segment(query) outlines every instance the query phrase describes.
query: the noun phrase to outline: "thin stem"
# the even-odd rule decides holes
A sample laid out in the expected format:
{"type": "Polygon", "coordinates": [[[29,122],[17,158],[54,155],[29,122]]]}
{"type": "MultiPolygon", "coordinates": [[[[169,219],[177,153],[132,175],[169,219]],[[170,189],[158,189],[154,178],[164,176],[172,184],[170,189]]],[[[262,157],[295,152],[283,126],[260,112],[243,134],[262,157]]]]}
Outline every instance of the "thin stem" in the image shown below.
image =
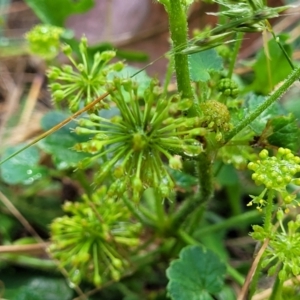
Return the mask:
{"type": "Polygon", "coordinates": [[[234,47],[233,52],[230,59],[230,63],[227,77],[230,79],[232,78],[232,76],[234,68],[236,62],[240,47],[241,47],[242,41],[244,34],[243,32],[238,32],[236,35],[236,41],[234,47]]]}
{"type": "Polygon", "coordinates": [[[267,204],[265,209],[265,213],[264,228],[266,232],[270,232],[272,223],[272,219],[273,205],[274,192],[273,190],[269,190],[268,193],[267,204]]]}
{"type": "Polygon", "coordinates": [[[134,216],[143,224],[149,227],[154,227],[152,221],[151,221],[142,214],[141,213],[138,207],[135,207],[130,200],[125,197],[123,197],[123,199],[124,203],[134,216]]]}
{"type": "Polygon", "coordinates": [[[253,121],[263,112],[271,105],[281,97],[291,86],[295,81],[299,79],[300,75],[300,68],[296,68],[298,69],[293,70],[289,76],[280,87],[273,92],[266,100],[251,113],[225,136],[225,144],[227,143],[235,136],[253,121]]]}
{"type": "Polygon", "coordinates": [[[163,88],[162,98],[167,96],[168,88],[169,85],[171,81],[173,73],[174,63],[174,58],[171,54],[169,57],[169,62],[166,73],[163,88]]]}
{"type": "Polygon", "coordinates": [[[31,257],[27,255],[5,254],[1,254],[1,260],[13,264],[23,266],[29,268],[51,272],[56,273],[57,271],[57,265],[53,260],[45,259],[41,259],[33,257],[31,257]]]}
{"type": "Polygon", "coordinates": [[[154,194],[155,200],[156,211],[157,219],[157,227],[160,228],[164,228],[165,219],[165,215],[163,203],[163,199],[160,197],[158,192],[155,192],[155,196],[154,194]]]}
{"type": "Polygon", "coordinates": [[[248,224],[257,221],[258,217],[259,219],[261,214],[258,210],[253,210],[237,216],[232,217],[223,221],[197,230],[194,234],[198,236],[202,236],[204,235],[211,234],[214,232],[221,230],[233,228],[240,226],[242,224],[248,224]]]}
{"type": "Polygon", "coordinates": [[[204,152],[199,157],[197,162],[198,166],[198,176],[200,187],[200,193],[195,196],[188,201],[184,202],[179,211],[173,216],[172,223],[172,228],[178,228],[182,223],[196,208],[205,203],[209,200],[212,195],[213,190],[212,179],[212,169],[211,160],[208,154],[204,152]]]}
{"type": "Polygon", "coordinates": [[[270,300],[281,300],[282,298],[283,282],[279,277],[277,273],[277,276],[275,282],[273,286],[272,293],[269,299],[270,300]]]}
{"type": "Polygon", "coordinates": [[[260,260],[257,265],[255,272],[251,280],[251,282],[249,288],[249,299],[252,299],[253,296],[257,290],[257,285],[261,274],[262,266],[262,260],[260,260]]]}

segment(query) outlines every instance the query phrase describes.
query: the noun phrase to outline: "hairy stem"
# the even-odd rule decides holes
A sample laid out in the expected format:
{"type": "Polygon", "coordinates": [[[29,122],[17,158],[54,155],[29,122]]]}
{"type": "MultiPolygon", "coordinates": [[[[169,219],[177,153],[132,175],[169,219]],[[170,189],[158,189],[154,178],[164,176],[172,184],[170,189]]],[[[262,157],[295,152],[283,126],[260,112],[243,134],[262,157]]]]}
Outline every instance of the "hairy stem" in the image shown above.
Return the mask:
{"type": "MultiPolygon", "coordinates": [[[[169,15],[169,24],[171,36],[173,42],[173,46],[176,50],[179,47],[186,48],[188,39],[187,34],[187,19],[186,14],[180,0],[173,0],[170,1],[168,13],[169,15]]],[[[190,80],[188,62],[188,58],[186,55],[179,53],[175,53],[174,57],[177,82],[178,90],[182,95],[183,98],[193,98],[193,95],[190,80]]]]}
{"type": "Polygon", "coordinates": [[[197,163],[198,172],[198,176],[200,188],[200,193],[196,195],[188,201],[184,202],[180,209],[173,217],[171,223],[172,228],[179,228],[180,224],[197,208],[201,205],[205,204],[209,200],[212,195],[213,189],[212,173],[212,169],[211,160],[208,154],[205,152],[199,156],[197,163]]]}
{"type": "Polygon", "coordinates": [[[264,228],[267,232],[269,232],[271,231],[272,223],[272,218],[273,204],[274,192],[273,190],[269,190],[268,193],[267,204],[265,209],[265,213],[264,228]]]}
{"type": "Polygon", "coordinates": [[[300,68],[296,68],[298,69],[293,70],[289,76],[280,87],[273,92],[265,101],[252,112],[244,119],[234,128],[229,132],[225,135],[225,144],[227,143],[235,136],[253,121],[263,112],[283,95],[300,76],[300,68]]]}

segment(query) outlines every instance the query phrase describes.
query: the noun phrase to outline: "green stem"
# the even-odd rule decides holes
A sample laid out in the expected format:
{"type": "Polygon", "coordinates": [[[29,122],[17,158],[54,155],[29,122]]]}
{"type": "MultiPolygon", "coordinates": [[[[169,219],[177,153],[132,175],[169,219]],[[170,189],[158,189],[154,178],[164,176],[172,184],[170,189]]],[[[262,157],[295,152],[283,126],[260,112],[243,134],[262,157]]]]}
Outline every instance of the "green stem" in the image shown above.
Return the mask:
{"type": "Polygon", "coordinates": [[[88,180],[86,175],[83,170],[79,169],[75,172],[74,177],[79,181],[85,192],[90,198],[93,194],[93,188],[88,180]]]}
{"type": "Polygon", "coordinates": [[[241,47],[242,41],[244,34],[243,32],[238,32],[236,35],[236,41],[234,47],[233,52],[230,59],[230,63],[227,77],[230,79],[232,78],[232,76],[234,68],[236,62],[240,47],[241,47]]]}
{"type": "Polygon", "coordinates": [[[241,191],[240,184],[235,184],[233,185],[229,185],[224,188],[228,199],[231,211],[231,215],[236,216],[242,215],[243,211],[242,213],[241,200],[240,202],[241,196],[241,191]]]}
{"type": "Polygon", "coordinates": [[[34,258],[36,257],[31,257],[26,255],[6,254],[1,254],[1,255],[0,259],[9,263],[35,269],[40,270],[51,272],[57,272],[57,265],[53,260],[34,258]]]}
{"type": "Polygon", "coordinates": [[[260,218],[261,214],[258,210],[253,210],[237,216],[232,217],[216,224],[211,225],[200,229],[195,232],[194,235],[201,236],[214,233],[215,232],[226,229],[235,228],[238,226],[240,227],[241,224],[249,224],[256,221],[260,218]]]}
{"type": "MultiPolygon", "coordinates": [[[[188,39],[187,37],[188,31],[187,32],[188,27],[186,14],[181,0],[171,0],[169,3],[168,12],[171,37],[173,44],[173,48],[177,49],[179,47],[186,48],[188,39]]],[[[175,65],[176,76],[177,80],[178,90],[182,95],[183,98],[193,98],[193,94],[190,81],[188,62],[188,58],[186,55],[179,53],[175,53],[174,57],[175,65]]]]}
{"type": "Polygon", "coordinates": [[[281,300],[282,298],[283,282],[284,281],[280,280],[278,274],[275,281],[275,282],[273,286],[272,293],[269,299],[270,300],[281,300]]]}
{"type": "Polygon", "coordinates": [[[164,210],[163,199],[158,195],[160,194],[156,192],[154,196],[155,198],[156,213],[157,217],[157,227],[160,228],[164,228],[165,220],[165,214],[164,210]]]}
{"type": "Polygon", "coordinates": [[[198,228],[200,223],[201,223],[202,218],[205,211],[205,207],[201,206],[202,207],[197,208],[193,214],[191,216],[190,221],[188,225],[186,225],[185,230],[190,234],[194,232],[195,232],[196,228],[198,228]]]}
{"type": "Polygon", "coordinates": [[[253,296],[257,290],[257,285],[261,274],[262,266],[262,259],[259,260],[261,261],[259,261],[254,274],[252,278],[249,290],[249,299],[252,299],[253,296]]]}
{"type": "Polygon", "coordinates": [[[283,95],[300,76],[300,68],[296,68],[298,69],[293,70],[289,76],[280,87],[273,92],[268,98],[251,113],[242,121],[234,128],[228,133],[225,136],[225,144],[227,143],[242,130],[252,122],[263,112],[271,105],[283,95]]]}
{"type": "Polygon", "coordinates": [[[197,194],[196,196],[185,202],[183,204],[180,209],[173,217],[171,224],[171,228],[178,228],[182,223],[196,208],[205,203],[209,200],[212,195],[213,190],[212,171],[212,167],[211,160],[208,154],[205,152],[200,154],[197,162],[198,166],[198,174],[200,189],[200,194],[197,194]]]}
{"type": "Polygon", "coordinates": [[[268,193],[267,204],[265,210],[264,228],[266,232],[270,232],[271,230],[272,224],[272,220],[273,204],[274,192],[273,190],[269,190],[268,193]]]}
{"type": "Polygon", "coordinates": [[[140,212],[139,208],[134,206],[134,204],[130,200],[125,197],[123,197],[123,199],[124,203],[131,212],[137,219],[138,220],[143,224],[149,227],[153,228],[154,226],[153,221],[149,219],[144,215],[140,212]]]}
{"type": "Polygon", "coordinates": [[[162,97],[166,98],[167,97],[168,89],[170,83],[172,78],[174,66],[174,58],[171,54],[169,57],[169,62],[166,73],[165,77],[165,81],[164,81],[162,97]]]}

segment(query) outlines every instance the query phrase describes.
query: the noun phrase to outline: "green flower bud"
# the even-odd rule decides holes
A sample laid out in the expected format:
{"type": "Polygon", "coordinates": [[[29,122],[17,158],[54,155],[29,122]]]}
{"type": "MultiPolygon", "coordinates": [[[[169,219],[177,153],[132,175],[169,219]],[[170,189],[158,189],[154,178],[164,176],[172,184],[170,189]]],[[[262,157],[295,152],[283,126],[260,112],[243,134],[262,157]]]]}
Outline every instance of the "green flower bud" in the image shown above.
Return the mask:
{"type": "Polygon", "coordinates": [[[62,68],[63,72],[70,74],[74,73],[73,72],[73,68],[69,65],[63,65],[62,68]]]}
{"type": "Polygon", "coordinates": [[[286,270],[283,269],[279,271],[278,276],[281,282],[282,281],[283,282],[284,281],[288,278],[286,270]]]}
{"type": "Polygon", "coordinates": [[[143,189],[143,185],[141,179],[138,177],[134,177],[132,181],[132,186],[133,190],[137,192],[141,192],[143,189]]]}
{"type": "Polygon", "coordinates": [[[61,74],[61,70],[59,68],[55,67],[51,67],[47,72],[47,74],[48,78],[52,80],[56,80],[61,74]]]}
{"type": "Polygon", "coordinates": [[[100,287],[102,283],[102,281],[101,276],[96,272],[94,272],[93,283],[94,283],[96,287],[100,287]]]}
{"type": "Polygon", "coordinates": [[[236,97],[239,91],[238,88],[237,84],[231,79],[227,78],[223,78],[225,79],[221,79],[218,85],[218,90],[224,94],[226,96],[236,97]]]}
{"type": "Polygon", "coordinates": [[[111,269],[111,275],[113,279],[113,280],[118,281],[119,281],[121,277],[121,273],[117,270],[113,269],[112,271],[111,269]]]}
{"type": "Polygon", "coordinates": [[[80,271],[76,269],[77,270],[74,270],[70,275],[69,273],[69,278],[72,284],[74,284],[76,286],[79,284],[82,278],[81,279],[81,275],[80,271]]]}
{"type": "Polygon", "coordinates": [[[262,159],[266,159],[268,156],[268,151],[265,149],[263,150],[259,153],[259,157],[262,159]]]}
{"type": "Polygon", "coordinates": [[[62,90],[58,90],[54,91],[52,95],[54,100],[55,101],[59,102],[63,100],[65,97],[65,92],[62,90]]]}
{"type": "Polygon", "coordinates": [[[182,164],[181,157],[177,155],[174,156],[169,159],[169,166],[173,169],[178,170],[182,169],[182,164]]]}
{"type": "Polygon", "coordinates": [[[62,52],[67,56],[71,56],[72,52],[72,48],[69,46],[71,45],[65,44],[62,46],[62,52]]]}
{"type": "Polygon", "coordinates": [[[275,265],[271,267],[270,267],[268,271],[268,275],[271,276],[275,275],[276,272],[278,267],[279,266],[275,265]]]}
{"type": "Polygon", "coordinates": [[[52,92],[59,90],[62,90],[63,89],[61,85],[58,83],[54,83],[50,85],[50,88],[52,92]]]}
{"type": "Polygon", "coordinates": [[[284,211],[283,213],[282,209],[278,209],[276,216],[277,216],[278,221],[282,221],[284,218],[284,211]]]}
{"type": "Polygon", "coordinates": [[[101,53],[101,59],[104,61],[108,61],[115,57],[116,53],[115,51],[105,51],[101,53]]]}
{"type": "Polygon", "coordinates": [[[117,178],[121,178],[123,177],[125,172],[124,167],[125,166],[120,165],[116,167],[114,171],[114,176],[117,178]]]}

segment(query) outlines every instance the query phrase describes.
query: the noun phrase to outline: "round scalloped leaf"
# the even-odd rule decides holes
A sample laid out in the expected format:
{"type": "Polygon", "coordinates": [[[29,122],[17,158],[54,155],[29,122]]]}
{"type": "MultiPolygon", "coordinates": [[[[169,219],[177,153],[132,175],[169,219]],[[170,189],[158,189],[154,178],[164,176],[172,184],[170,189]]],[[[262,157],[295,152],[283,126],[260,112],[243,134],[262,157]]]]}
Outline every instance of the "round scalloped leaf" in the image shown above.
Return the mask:
{"type": "MultiPolygon", "coordinates": [[[[69,129],[75,128],[78,125],[73,121],[59,130],[51,134],[39,142],[39,146],[47,153],[51,154],[53,158],[55,164],[58,169],[65,169],[71,167],[75,167],[77,163],[89,155],[90,154],[74,151],[76,150],[70,149],[76,144],[82,142],[87,141],[89,137],[77,135],[69,129]]],[[[60,112],[54,112],[49,113],[44,116],[41,122],[41,125],[44,130],[48,130],[54,126],[68,117],[68,116],[60,112]]]]}
{"type": "MultiPolygon", "coordinates": [[[[11,184],[18,184],[20,183],[25,184],[29,184],[47,174],[47,168],[38,165],[40,157],[39,150],[35,147],[31,147],[27,149],[16,155],[0,166],[1,176],[4,182],[11,184]]],[[[17,151],[25,145],[17,145],[19,146],[11,147],[7,148],[3,155],[2,159],[4,159],[17,151]]]]}
{"type": "Polygon", "coordinates": [[[186,246],[180,253],[179,259],[173,261],[167,270],[167,277],[170,279],[167,287],[168,295],[174,300],[210,300],[214,299],[212,295],[214,295],[220,292],[223,286],[226,267],[220,260],[218,256],[211,251],[202,248],[198,246],[186,246]]]}
{"type": "Polygon", "coordinates": [[[188,58],[189,62],[190,76],[192,81],[194,81],[199,82],[197,81],[205,82],[209,80],[210,78],[210,72],[219,72],[223,69],[223,65],[221,57],[218,55],[215,49],[210,49],[208,50],[189,55],[188,58]]]}

